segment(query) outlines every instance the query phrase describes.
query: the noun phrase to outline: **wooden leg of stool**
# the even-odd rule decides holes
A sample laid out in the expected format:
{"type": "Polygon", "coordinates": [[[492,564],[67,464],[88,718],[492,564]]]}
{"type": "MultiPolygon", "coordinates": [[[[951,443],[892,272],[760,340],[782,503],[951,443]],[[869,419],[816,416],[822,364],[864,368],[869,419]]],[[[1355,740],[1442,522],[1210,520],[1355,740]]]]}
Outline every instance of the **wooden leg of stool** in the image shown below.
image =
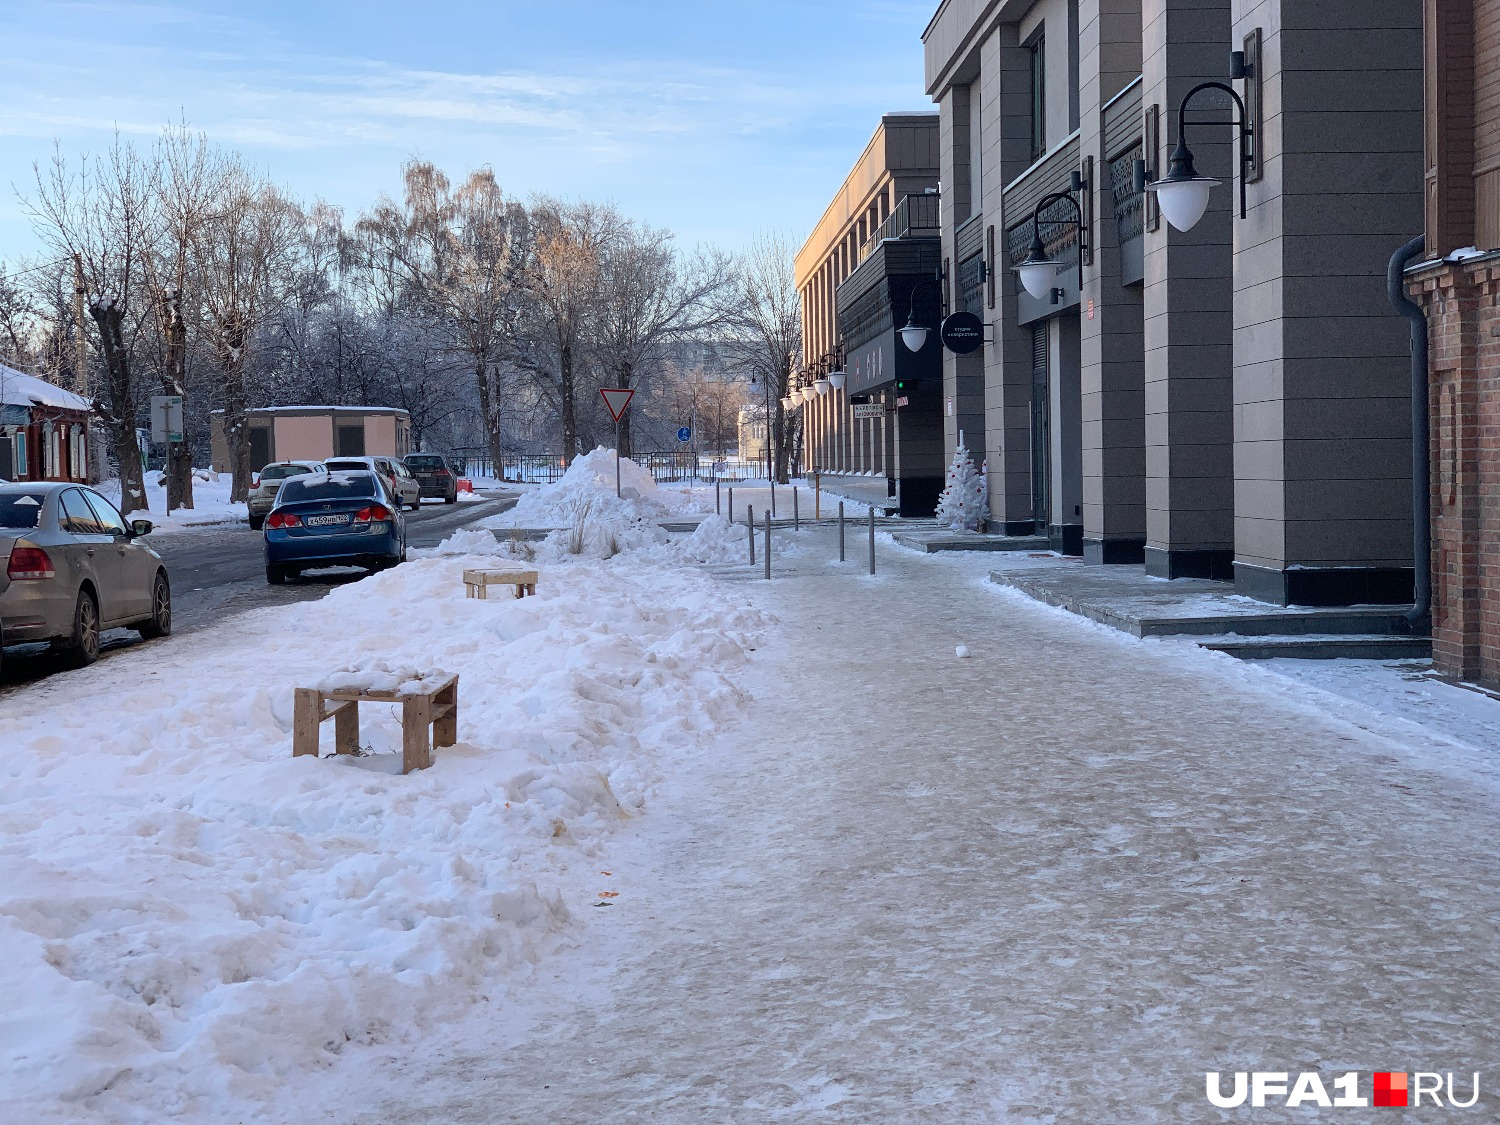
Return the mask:
{"type": "Polygon", "coordinates": [[[357,754],[359,750],[359,730],[358,703],[352,700],[344,703],[335,714],[335,735],[336,753],[341,754],[357,754]]]}
{"type": "Polygon", "coordinates": [[[445,705],[449,708],[448,712],[435,720],[433,724],[433,746],[451,746],[457,743],[458,715],[457,683],[437,694],[434,701],[441,706],[445,705]]]}
{"type": "Polygon", "coordinates": [[[296,688],[294,698],[293,756],[313,755],[317,757],[319,746],[318,734],[320,722],[321,696],[316,689],[296,688]]]}
{"type": "Polygon", "coordinates": [[[431,710],[431,696],[415,696],[404,701],[402,718],[403,732],[403,774],[430,767],[431,762],[429,735],[432,721],[431,710]]]}

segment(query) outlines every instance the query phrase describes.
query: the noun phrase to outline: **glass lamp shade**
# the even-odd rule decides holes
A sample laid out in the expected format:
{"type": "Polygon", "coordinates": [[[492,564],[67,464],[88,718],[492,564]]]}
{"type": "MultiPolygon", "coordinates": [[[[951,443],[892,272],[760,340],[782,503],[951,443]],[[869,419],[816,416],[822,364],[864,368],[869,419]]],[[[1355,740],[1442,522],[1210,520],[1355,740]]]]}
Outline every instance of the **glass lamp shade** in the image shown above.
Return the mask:
{"type": "Polygon", "coordinates": [[[837,390],[842,389],[845,383],[846,373],[842,370],[837,370],[829,373],[828,378],[829,383],[832,389],[837,390]]]}
{"type": "Polygon", "coordinates": [[[900,335],[905,346],[912,352],[919,352],[925,344],[929,329],[923,326],[910,322],[900,330],[900,335]]]}
{"type": "Polygon", "coordinates": [[[813,383],[816,394],[821,397],[827,394],[831,385],[830,380],[826,377],[820,377],[813,383]]]}
{"type": "Polygon", "coordinates": [[[1014,267],[1026,292],[1035,299],[1043,299],[1047,297],[1056,279],[1059,264],[1050,259],[1042,258],[1034,260],[1029,259],[1014,267]]]}
{"type": "Polygon", "coordinates": [[[793,399],[789,394],[780,400],[783,410],[787,412],[791,411],[795,405],[793,399]]]}
{"type": "Polygon", "coordinates": [[[1174,228],[1185,232],[1193,228],[1205,213],[1212,189],[1222,181],[1208,177],[1195,176],[1191,178],[1167,178],[1147,185],[1148,189],[1156,192],[1162,214],[1174,228]]]}
{"type": "Polygon", "coordinates": [[[815,392],[811,385],[800,387],[801,398],[803,402],[809,402],[815,396],[815,392]]]}

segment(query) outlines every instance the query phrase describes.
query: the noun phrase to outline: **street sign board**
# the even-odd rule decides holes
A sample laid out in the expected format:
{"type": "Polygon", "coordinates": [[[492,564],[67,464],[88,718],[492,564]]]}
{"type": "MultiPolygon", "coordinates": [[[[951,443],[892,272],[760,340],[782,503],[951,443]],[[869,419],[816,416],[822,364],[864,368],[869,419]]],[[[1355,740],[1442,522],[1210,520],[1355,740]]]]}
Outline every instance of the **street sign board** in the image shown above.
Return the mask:
{"type": "Polygon", "coordinates": [[[678,427],[677,434],[677,440],[685,444],[691,440],[692,432],[689,427],[678,427]]]}
{"type": "Polygon", "coordinates": [[[885,413],[885,407],[883,402],[853,404],[853,418],[860,419],[882,418],[885,413]]]}
{"type": "Polygon", "coordinates": [[[634,393],[634,389],[614,388],[602,388],[600,392],[614,421],[618,423],[622,417],[634,393]]]}
{"type": "Polygon", "coordinates": [[[164,395],[151,397],[152,441],[160,443],[176,443],[183,441],[183,400],[181,396],[169,396],[164,395]]]}
{"type": "Polygon", "coordinates": [[[943,321],[940,330],[940,335],[945,346],[956,354],[968,354],[979,348],[983,342],[983,322],[975,315],[966,311],[952,313],[943,321]]]}

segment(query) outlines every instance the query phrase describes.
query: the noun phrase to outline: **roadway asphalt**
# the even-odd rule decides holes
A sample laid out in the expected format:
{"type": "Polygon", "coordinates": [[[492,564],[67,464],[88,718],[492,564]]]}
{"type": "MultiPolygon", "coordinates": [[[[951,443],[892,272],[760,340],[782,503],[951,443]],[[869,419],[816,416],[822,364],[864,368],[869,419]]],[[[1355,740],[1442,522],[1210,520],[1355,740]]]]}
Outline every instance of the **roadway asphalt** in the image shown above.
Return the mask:
{"type": "MultiPolygon", "coordinates": [[[[151,544],[167,563],[173,591],[173,633],[178,635],[200,629],[250,609],[322,598],[334,587],[364,578],[367,572],[353,567],[319,571],[277,587],[267,584],[261,536],[242,522],[208,527],[157,537],[151,544]]],[[[520,495],[512,494],[453,505],[430,503],[407,515],[409,548],[433,548],[458,528],[513,507],[520,495]]],[[[66,659],[38,645],[6,649],[0,680],[0,692],[46,677],[66,667],[66,659]]],[[[171,644],[171,638],[145,643],[133,630],[113,630],[105,634],[101,659],[120,658],[124,650],[151,644],[171,644]]]]}

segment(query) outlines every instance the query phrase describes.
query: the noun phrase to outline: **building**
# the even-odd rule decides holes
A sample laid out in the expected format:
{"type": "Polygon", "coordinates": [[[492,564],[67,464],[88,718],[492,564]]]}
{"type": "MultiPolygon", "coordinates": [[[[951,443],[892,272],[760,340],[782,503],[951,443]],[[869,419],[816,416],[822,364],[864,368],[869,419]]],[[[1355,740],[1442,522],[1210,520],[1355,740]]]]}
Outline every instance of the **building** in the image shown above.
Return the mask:
{"type": "Polygon", "coordinates": [[[89,478],[88,428],[93,406],[86,398],[0,364],[0,479],[71,481],[85,484],[89,478]]]}
{"type": "Polygon", "coordinates": [[[950,451],[960,429],[989,465],[992,531],[1046,533],[1055,547],[1096,564],[1141,564],[1152,576],[1231,579],[1237,592],[1274,604],[1409,603],[1413,594],[1408,329],[1385,300],[1388,258],[1421,227],[1421,0],[943,0],[923,35],[927,90],[940,107],[944,300],[986,322],[986,346],[967,356],[943,354],[944,438],[950,451]],[[1183,97],[1208,80],[1230,87],[1246,107],[1243,173],[1230,94],[1206,88],[1191,101],[1188,139],[1200,173],[1219,178],[1202,219],[1183,232],[1164,220],[1157,195],[1138,184],[1167,175],[1183,97]],[[1038,206],[1043,251],[1062,267],[1040,300],[1023,289],[1011,267],[1028,258],[1038,206]]]}
{"type": "MultiPolygon", "coordinates": [[[[409,412],[398,408],[354,406],[284,406],[248,410],[252,471],[274,461],[297,460],[320,460],[337,456],[403,456],[411,452],[409,412]]],[[[210,414],[212,464],[217,472],[232,472],[222,410],[210,414]]]]}
{"type": "Polygon", "coordinates": [[[934,331],[920,352],[913,353],[899,342],[899,330],[913,312],[936,328],[938,313],[938,115],[927,113],[887,113],[795,260],[795,276],[802,303],[804,380],[843,369],[844,384],[805,401],[803,471],[819,471],[824,489],[911,516],[931,516],[944,482],[939,345],[934,331]]]}
{"type": "Polygon", "coordinates": [[[764,406],[750,405],[739,408],[737,422],[737,456],[742,462],[765,467],[768,445],[767,412],[764,406]]]}
{"type": "Polygon", "coordinates": [[[1430,0],[1425,6],[1426,79],[1425,84],[1424,243],[1406,272],[1407,287],[1426,314],[1428,334],[1427,400],[1430,422],[1431,602],[1434,664],[1441,672],[1500,688],[1500,0],[1430,0]]]}

